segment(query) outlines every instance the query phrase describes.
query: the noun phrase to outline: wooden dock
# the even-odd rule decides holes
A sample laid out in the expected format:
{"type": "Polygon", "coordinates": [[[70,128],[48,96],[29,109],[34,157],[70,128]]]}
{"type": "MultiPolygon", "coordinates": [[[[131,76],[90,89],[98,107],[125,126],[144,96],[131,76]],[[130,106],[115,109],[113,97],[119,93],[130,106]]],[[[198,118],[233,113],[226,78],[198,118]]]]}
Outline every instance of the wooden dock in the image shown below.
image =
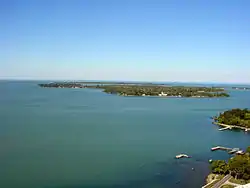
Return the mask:
{"type": "Polygon", "coordinates": [[[212,146],[211,151],[222,150],[229,151],[233,149],[231,148],[220,146],[215,146],[217,147],[213,147],[212,146]]]}
{"type": "Polygon", "coordinates": [[[213,124],[223,127],[223,128],[219,129],[219,130],[234,129],[241,129],[245,131],[246,132],[250,131],[250,128],[243,127],[235,125],[229,125],[221,123],[215,122],[214,120],[213,124]],[[226,129],[223,129],[224,127],[226,129]]]}
{"type": "Polygon", "coordinates": [[[233,154],[238,152],[239,153],[243,152],[243,151],[239,149],[241,148],[232,148],[220,146],[215,146],[217,147],[213,147],[212,146],[211,151],[222,150],[226,151],[230,154],[233,154]]]}

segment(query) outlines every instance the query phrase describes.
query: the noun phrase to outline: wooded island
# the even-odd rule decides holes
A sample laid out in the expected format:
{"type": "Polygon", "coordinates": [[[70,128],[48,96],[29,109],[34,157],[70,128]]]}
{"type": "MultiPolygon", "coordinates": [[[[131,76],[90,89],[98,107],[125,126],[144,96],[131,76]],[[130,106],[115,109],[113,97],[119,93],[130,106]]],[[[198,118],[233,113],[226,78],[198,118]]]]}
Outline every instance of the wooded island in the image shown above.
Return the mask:
{"type": "Polygon", "coordinates": [[[249,129],[250,127],[250,110],[246,109],[232,109],[219,114],[219,116],[215,117],[215,123],[222,126],[232,126],[236,128],[240,128],[240,127],[249,129]]]}
{"type": "Polygon", "coordinates": [[[144,83],[138,84],[129,83],[117,84],[103,84],[100,82],[94,83],[96,82],[60,82],[62,83],[57,83],[39,84],[40,87],[55,88],[90,88],[101,89],[105,92],[111,94],[115,94],[123,96],[151,96],[174,97],[198,97],[196,98],[203,97],[229,97],[229,93],[228,95],[223,88],[207,87],[202,87],[180,86],[160,85],[144,83]]]}

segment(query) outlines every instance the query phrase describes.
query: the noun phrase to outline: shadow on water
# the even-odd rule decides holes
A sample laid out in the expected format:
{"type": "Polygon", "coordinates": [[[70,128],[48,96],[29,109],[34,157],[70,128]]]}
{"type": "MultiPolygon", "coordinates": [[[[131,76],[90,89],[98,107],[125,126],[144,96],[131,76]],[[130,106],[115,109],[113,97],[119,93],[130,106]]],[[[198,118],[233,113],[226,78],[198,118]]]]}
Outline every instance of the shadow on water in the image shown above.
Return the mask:
{"type": "Polygon", "coordinates": [[[200,188],[205,183],[205,178],[209,172],[208,164],[207,159],[201,156],[197,156],[197,158],[176,160],[174,159],[170,162],[157,162],[155,165],[156,169],[153,170],[151,177],[143,180],[137,180],[124,182],[111,185],[88,185],[84,184],[59,186],[51,187],[45,187],[48,188],[167,188],[184,188],[182,187],[189,188],[200,188]]]}

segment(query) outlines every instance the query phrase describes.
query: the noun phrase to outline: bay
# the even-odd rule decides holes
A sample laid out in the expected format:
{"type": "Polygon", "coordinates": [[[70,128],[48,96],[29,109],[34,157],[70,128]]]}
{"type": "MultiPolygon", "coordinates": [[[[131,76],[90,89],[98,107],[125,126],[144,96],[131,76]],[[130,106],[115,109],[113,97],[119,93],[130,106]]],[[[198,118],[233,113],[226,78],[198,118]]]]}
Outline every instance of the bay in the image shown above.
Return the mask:
{"type": "Polygon", "coordinates": [[[210,148],[217,145],[245,148],[250,144],[250,135],[241,131],[218,131],[218,127],[212,124],[210,118],[222,111],[233,108],[250,108],[250,91],[229,90],[231,98],[213,98],[209,99],[185,98],[133,97],[125,97],[110,95],[94,89],[69,89],[39,88],[36,81],[0,81],[0,187],[9,188],[21,187],[26,188],[44,187],[57,188],[111,188],[120,187],[124,188],[139,187],[169,187],[173,188],[182,187],[190,188],[201,187],[204,183],[205,177],[209,173],[208,164],[208,159],[226,159],[230,156],[224,152],[211,152],[210,148]],[[180,153],[186,153],[192,156],[192,159],[177,160],[173,158],[180,153]]]}

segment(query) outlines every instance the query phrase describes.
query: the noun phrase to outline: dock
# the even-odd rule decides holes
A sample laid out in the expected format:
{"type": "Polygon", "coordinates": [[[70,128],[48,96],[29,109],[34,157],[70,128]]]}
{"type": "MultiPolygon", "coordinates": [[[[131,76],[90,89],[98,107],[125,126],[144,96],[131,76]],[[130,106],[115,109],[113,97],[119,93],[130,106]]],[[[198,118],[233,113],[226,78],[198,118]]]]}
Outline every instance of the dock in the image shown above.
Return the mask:
{"type": "Polygon", "coordinates": [[[211,123],[213,123],[214,124],[222,127],[224,127],[218,130],[234,129],[241,129],[246,132],[250,131],[250,128],[243,127],[235,125],[229,125],[221,123],[219,123],[215,121],[211,123]]]}
{"type": "Polygon", "coordinates": [[[213,147],[212,146],[211,151],[222,150],[229,151],[233,149],[231,148],[220,146],[215,146],[217,147],[213,147]]]}
{"type": "Polygon", "coordinates": [[[232,148],[220,146],[215,146],[217,147],[213,147],[212,146],[211,151],[222,150],[226,151],[230,154],[235,154],[233,153],[240,154],[244,152],[242,149],[241,151],[240,148],[232,148]]]}

